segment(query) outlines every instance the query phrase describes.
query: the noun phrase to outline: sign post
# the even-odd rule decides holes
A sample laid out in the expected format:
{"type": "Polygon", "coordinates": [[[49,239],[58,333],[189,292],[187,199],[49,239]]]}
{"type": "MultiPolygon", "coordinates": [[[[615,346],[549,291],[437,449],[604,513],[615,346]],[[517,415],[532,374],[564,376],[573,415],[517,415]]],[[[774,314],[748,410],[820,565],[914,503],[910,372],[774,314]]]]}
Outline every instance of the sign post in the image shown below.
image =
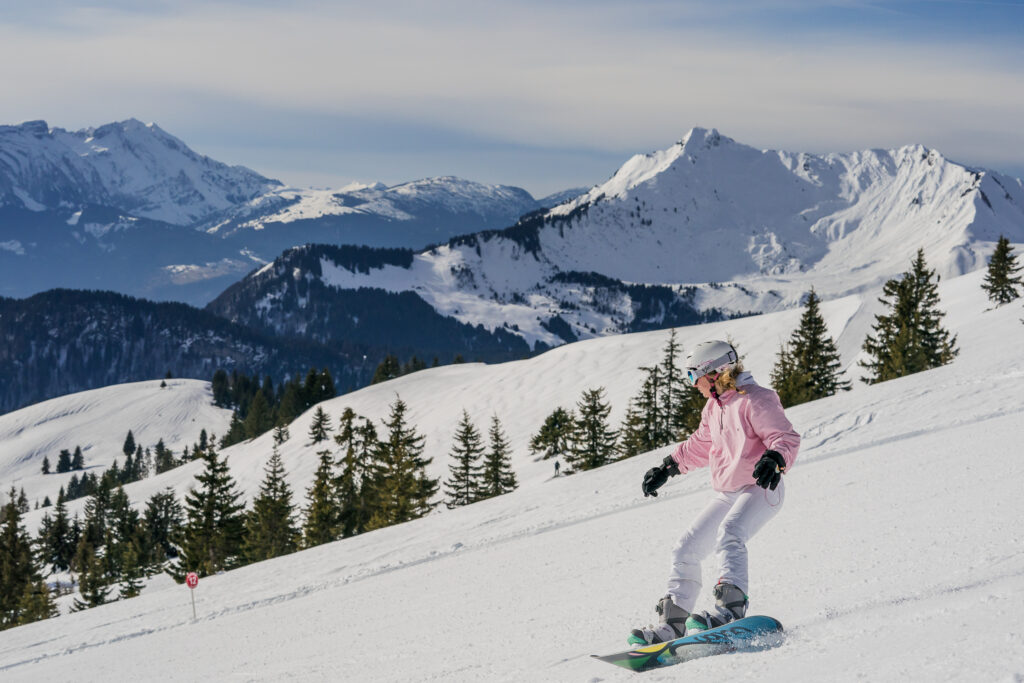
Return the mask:
{"type": "Polygon", "coordinates": [[[190,589],[193,611],[193,620],[196,621],[196,613],[194,591],[198,584],[198,575],[194,572],[189,572],[186,577],[186,584],[190,589]]]}

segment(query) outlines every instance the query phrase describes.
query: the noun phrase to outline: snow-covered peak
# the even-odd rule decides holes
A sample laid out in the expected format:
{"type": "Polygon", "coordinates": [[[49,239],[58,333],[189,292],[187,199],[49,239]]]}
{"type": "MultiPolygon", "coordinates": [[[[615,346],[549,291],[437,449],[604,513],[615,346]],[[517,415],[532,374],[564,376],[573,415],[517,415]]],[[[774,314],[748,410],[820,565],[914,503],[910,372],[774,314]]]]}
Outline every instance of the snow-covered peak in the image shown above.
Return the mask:
{"type": "Polygon", "coordinates": [[[154,124],[128,120],[72,132],[59,128],[51,128],[43,121],[32,121],[16,126],[0,126],[0,203],[13,203],[33,210],[89,204],[109,206],[136,216],[159,220],[178,225],[191,225],[208,220],[280,185],[244,167],[227,165],[194,152],[183,142],[154,124]]]}

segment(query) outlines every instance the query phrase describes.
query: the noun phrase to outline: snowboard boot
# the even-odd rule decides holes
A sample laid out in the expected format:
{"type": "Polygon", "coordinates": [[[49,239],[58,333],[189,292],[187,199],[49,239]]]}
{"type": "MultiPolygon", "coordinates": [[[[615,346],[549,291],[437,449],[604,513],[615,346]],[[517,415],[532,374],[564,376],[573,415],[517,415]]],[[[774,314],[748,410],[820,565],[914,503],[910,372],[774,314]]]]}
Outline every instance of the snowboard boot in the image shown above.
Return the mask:
{"type": "Polygon", "coordinates": [[[666,642],[685,636],[685,625],[690,613],[675,605],[670,595],[666,595],[660,600],[655,609],[660,616],[660,624],[632,630],[628,640],[631,645],[645,645],[666,642]]]}
{"type": "Polygon", "coordinates": [[[709,612],[691,614],[686,621],[685,628],[688,633],[693,633],[721,626],[731,621],[740,619],[744,617],[748,606],[748,597],[735,585],[719,581],[713,591],[716,600],[714,610],[709,612]]]}

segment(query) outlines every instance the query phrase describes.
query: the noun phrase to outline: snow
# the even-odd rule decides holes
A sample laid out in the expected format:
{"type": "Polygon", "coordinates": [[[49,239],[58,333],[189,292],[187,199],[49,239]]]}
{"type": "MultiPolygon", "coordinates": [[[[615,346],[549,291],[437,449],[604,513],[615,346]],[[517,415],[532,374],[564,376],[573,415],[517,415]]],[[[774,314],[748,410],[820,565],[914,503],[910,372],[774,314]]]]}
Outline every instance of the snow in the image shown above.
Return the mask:
{"type": "MultiPolygon", "coordinates": [[[[663,593],[671,545],[711,496],[706,469],[670,481],[655,500],[641,497],[642,473],[667,453],[666,448],[586,473],[553,479],[551,461],[534,462],[525,443],[555,405],[571,406],[584,388],[606,387],[616,423],[643,379],[639,367],[659,358],[667,331],[585,340],[528,360],[490,366],[468,364],[427,370],[324,402],[325,411],[336,418],[346,406],[377,420],[399,394],[426,440],[435,476],[446,474],[446,452],[463,407],[478,425],[496,412],[510,435],[521,488],[509,495],[203,579],[195,592],[198,619],[193,620],[188,589],[160,576],[139,597],[7,631],[0,640],[0,675],[5,681],[118,680],[589,681],[634,681],[636,675],[590,659],[589,654],[623,650],[628,629],[654,620],[653,605],[663,593]]],[[[957,334],[961,355],[948,366],[871,387],[856,381],[852,391],[786,411],[804,438],[799,460],[787,476],[787,497],[780,515],[751,542],[751,611],[780,618],[789,634],[784,646],[766,652],[715,657],[643,674],[650,681],[705,680],[813,681],[896,680],[1020,681],[1024,676],[1024,501],[1019,494],[1024,365],[1020,302],[989,311],[978,272],[940,283],[946,325],[957,334]]],[[[685,349],[706,338],[732,337],[755,376],[766,384],[775,352],[798,323],[799,309],[677,331],[685,349]]],[[[878,295],[875,291],[823,303],[822,310],[847,366],[853,368],[878,295]]],[[[298,499],[313,476],[316,449],[306,439],[312,411],[297,419],[281,452],[298,499]]],[[[240,486],[251,497],[271,449],[270,435],[224,450],[240,486]]],[[[25,435],[54,432],[86,407],[83,393],[44,420],[13,412],[25,435]]],[[[169,484],[184,492],[199,465],[195,463],[126,488],[136,502],[169,484]]],[[[5,483],[24,452],[12,446],[15,429],[0,430],[0,476],[5,483]]],[[[145,387],[111,387],[100,404],[114,403],[116,395],[145,387]]],[[[710,562],[703,573],[707,587],[716,579],[710,562]]],[[[25,517],[30,529],[38,526],[39,512],[25,517]]],[[[88,420],[71,432],[100,428],[88,420]]],[[[113,430],[119,453],[123,428],[113,430]]]]}
{"type": "Polygon", "coordinates": [[[55,398],[0,416],[0,482],[5,496],[12,485],[25,490],[31,505],[47,496],[56,503],[59,488],[81,472],[55,473],[59,451],[65,448],[73,453],[78,445],[82,448],[86,469],[96,474],[109,467],[115,459],[124,464],[123,446],[127,432],[131,430],[137,445],[152,449],[160,439],[179,456],[186,445],[190,447],[198,441],[201,430],[222,435],[230,423],[231,411],[212,406],[212,392],[208,382],[188,379],[144,381],[107,387],[55,398]],[[49,458],[52,474],[42,475],[41,470],[43,457],[49,458]]]}
{"type": "Polygon", "coordinates": [[[522,239],[527,229],[457,241],[417,254],[410,269],[388,266],[360,274],[327,267],[326,284],[345,288],[374,287],[396,292],[414,291],[443,315],[492,330],[513,323],[527,344],[563,342],[539,324],[559,314],[581,339],[624,331],[633,321],[633,300],[624,294],[616,302],[594,301],[593,288],[558,282],[556,274],[568,272],[595,273],[625,282],[696,288],[695,306],[735,313],[776,311],[795,306],[812,286],[824,300],[864,294],[908,268],[916,248],[923,247],[928,265],[946,279],[982,268],[1000,235],[1024,247],[1024,188],[1020,180],[960,165],[918,144],[893,149],[819,155],[755,149],[710,130],[695,128],[671,148],[632,157],[605,183],[550,210],[528,251],[522,239]]]}

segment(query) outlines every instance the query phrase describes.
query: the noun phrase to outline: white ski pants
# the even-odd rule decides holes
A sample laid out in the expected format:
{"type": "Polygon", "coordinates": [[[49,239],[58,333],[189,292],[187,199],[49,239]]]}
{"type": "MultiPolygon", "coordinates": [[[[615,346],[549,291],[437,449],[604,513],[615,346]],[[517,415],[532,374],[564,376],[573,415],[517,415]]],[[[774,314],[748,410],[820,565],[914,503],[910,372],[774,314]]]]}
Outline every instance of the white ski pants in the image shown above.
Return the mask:
{"type": "Polygon", "coordinates": [[[678,607],[693,612],[702,584],[701,561],[715,551],[721,581],[733,584],[746,594],[749,588],[747,541],[763,527],[781,508],[784,498],[784,484],[781,480],[774,492],[752,484],[734,492],[718,492],[680,539],[673,552],[672,569],[668,585],[668,593],[678,607]]]}

